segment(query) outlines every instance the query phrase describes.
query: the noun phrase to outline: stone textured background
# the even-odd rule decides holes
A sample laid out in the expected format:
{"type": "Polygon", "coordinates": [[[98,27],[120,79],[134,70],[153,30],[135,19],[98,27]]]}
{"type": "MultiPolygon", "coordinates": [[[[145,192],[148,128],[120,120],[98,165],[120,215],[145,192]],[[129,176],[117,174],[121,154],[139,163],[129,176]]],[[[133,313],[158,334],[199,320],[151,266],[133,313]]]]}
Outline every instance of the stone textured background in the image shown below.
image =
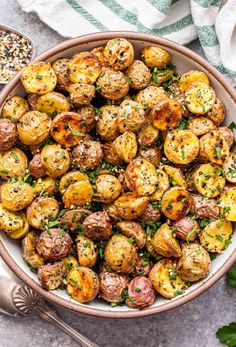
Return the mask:
{"type": "MultiPolygon", "coordinates": [[[[117,320],[93,318],[72,313],[56,308],[63,318],[75,328],[89,337],[102,347],[144,347],[218,347],[222,346],[215,337],[215,333],[219,327],[235,319],[236,307],[236,290],[230,289],[223,278],[209,290],[193,301],[173,311],[146,318],[127,320],[117,320]]],[[[0,347],[77,347],[76,343],[52,326],[36,317],[29,317],[17,319],[0,315],[0,347]]],[[[38,54],[64,40],[62,37],[43,24],[36,15],[23,13],[17,4],[15,0],[0,0],[0,23],[12,26],[22,31],[30,36],[36,44],[38,54]]],[[[196,41],[188,45],[191,49],[202,55],[200,44],[196,41]]]]}

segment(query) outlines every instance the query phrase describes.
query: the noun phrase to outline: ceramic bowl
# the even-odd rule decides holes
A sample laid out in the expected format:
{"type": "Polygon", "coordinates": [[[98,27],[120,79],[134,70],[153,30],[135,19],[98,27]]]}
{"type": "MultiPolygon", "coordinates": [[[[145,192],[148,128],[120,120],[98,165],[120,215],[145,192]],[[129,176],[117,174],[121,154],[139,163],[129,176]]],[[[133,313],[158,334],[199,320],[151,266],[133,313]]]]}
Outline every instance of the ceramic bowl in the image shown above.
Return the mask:
{"type": "MultiPolygon", "coordinates": [[[[10,239],[3,233],[0,234],[0,254],[16,275],[28,285],[46,299],[65,308],[70,310],[95,316],[118,318],[130,318],[146,316],[169,310],[186,303],[205,291],[217,281],[230,267],[236,260],[236,232],[232,238],[232,242],[228,247],[225,252],[213,260],[210,274],[204,279],[192,285],[185,293],[170,300],[157,296],[155,303],[150,307],[140,310],[131,309],[126,306],[111,307],[109,304],[98,299],[86,304],[81,304],[70,299],[65,290],[57,290],[52,292],[44,290],[40,285],[36,275],[29,268],[21,257],[20,244],[15,241],[10,239]]],[[[236,108],[236,92],[219,72],[202,58],[190,50],[180,45],[162,38],[145,34],[130,32],[106,32],[82,36],[71,40],[66,41],[48,50],[35,59],[51,61],[64,57],[70,57],[78,52],[91,50],[95,47],[103,45],[110,39],[117,37],[123,37],[131,41],[137,54],[142,47],[149,45],[158,45],[169,51],[172,57],[172,62],[177,66],[177,70],[181,73],[194,69],[204,71],[209,77],[212,85],[219,99],[223,100],[227,110],[226,125],[235,120],[236,108]]],[[[23,95],[24,91],[20,81],[20,73],[9,82],[0,95],[0,106],[9,96],[18,95],[23,95]]]]}

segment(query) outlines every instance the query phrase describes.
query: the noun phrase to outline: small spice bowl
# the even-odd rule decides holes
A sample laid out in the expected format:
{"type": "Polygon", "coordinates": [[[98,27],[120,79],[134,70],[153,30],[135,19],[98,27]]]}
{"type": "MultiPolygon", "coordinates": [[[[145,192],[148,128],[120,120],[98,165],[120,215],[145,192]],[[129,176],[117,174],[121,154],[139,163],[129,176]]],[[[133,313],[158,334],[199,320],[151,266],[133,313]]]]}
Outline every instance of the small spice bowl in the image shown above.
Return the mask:
{"type": "Polygon", "coordinates": [[[17,30],[9,26],[0,24],[0,84],[6,84],[26,65],[35,57],[35,46],[32,40],[28,36],[17,30]],[[10,46],[5,50],[1,48],[5,46],[3,45],[10,46]],[[15,48],[13,47],[15,39],[15,48]],[[21,49],[21,43],[22,45],[22,52],[21,49]],[[13,55],[15,50],[15,56],[13,55]]]}

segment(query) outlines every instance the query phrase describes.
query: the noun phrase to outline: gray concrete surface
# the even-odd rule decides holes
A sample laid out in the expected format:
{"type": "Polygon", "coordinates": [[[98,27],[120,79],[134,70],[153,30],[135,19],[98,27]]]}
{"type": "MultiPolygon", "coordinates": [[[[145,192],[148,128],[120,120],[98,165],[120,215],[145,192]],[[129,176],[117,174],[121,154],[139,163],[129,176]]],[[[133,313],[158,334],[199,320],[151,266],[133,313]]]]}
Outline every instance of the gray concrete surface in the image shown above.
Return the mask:
{"type": "MultiPolygon", "coordinates": [[[[74,327],[98,343],[101,347],[158,347],[218,347],[222,346],[215,337],[215,333],[219,327],[235,319],[236,307],[236,290],[228,288],[223,278],[209,290],[196,299],[173,311],[142,319],[122,320],[100,319],[76,314],[56,308],[63,318],[74,327]]],[[[52,326],[36,317],[28,317],[20,319],[10,318],[0,314],[0,347],[77,347],[76,343],[52,326]]],[[[15,0],[0,0],[0,23],[10,25],[30,35],[36,44],[38,54],[64,40],[62,37],[43,24],[36,15],[23,13],[17,4],[15,0]]],[[[189,47],[198,53],[203,54],[198,42],[190,43],[189,47]]]]}

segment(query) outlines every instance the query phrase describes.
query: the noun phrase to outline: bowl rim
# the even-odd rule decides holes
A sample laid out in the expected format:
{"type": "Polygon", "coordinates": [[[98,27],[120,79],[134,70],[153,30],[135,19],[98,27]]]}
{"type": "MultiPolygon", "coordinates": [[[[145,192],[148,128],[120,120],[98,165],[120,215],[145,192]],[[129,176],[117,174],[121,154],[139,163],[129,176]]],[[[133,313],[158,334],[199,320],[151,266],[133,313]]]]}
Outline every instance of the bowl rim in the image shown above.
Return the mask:
{"type": "MultiPolygon", "coordinates": [[[[64,299],[49,291],[44,290],[42,287],[27,275],[22,268],[20,268],[10,255],[0,239],[0,254],[5,262],[18,277],[41,296],[47,300],[62,307],[75,312],[103,318],[134,318],[148,316],[173,309],[195,298],[209,288],[224,275],[227,270],[231,267],[236,260],[236,249],[220,268],[213,275],[206,279],[195,289],[188,293],[182,295],[159,306],[151,306],[147,308],[139,310],[129,310],[125,311],[111,310],[106,310],[80,304],[64,299]]],[[[160,45],[166,48],[170,48],[187,57],[199,64],[214,76],[214,77],[228,93],[236,104],[236,91],[222,75],[221,73],[203,58],[196,53],[187,48],[167,39],[152,35],[128,31],[110,31],[88,34],[67,40],[47,50],[43,53],[36,57],[33,61],[46,60],[63,51],[83,44],[95,42],[101,40],[109,40],[116,37],[121,37],[135,41],[135,40],[152,43],[156,45],[160,45]]],[[[12,90],[16,87],[20,80],[20,71],[5,87],[0,94],[0,105],[4,102],[11,93],[12,90]]]]}

